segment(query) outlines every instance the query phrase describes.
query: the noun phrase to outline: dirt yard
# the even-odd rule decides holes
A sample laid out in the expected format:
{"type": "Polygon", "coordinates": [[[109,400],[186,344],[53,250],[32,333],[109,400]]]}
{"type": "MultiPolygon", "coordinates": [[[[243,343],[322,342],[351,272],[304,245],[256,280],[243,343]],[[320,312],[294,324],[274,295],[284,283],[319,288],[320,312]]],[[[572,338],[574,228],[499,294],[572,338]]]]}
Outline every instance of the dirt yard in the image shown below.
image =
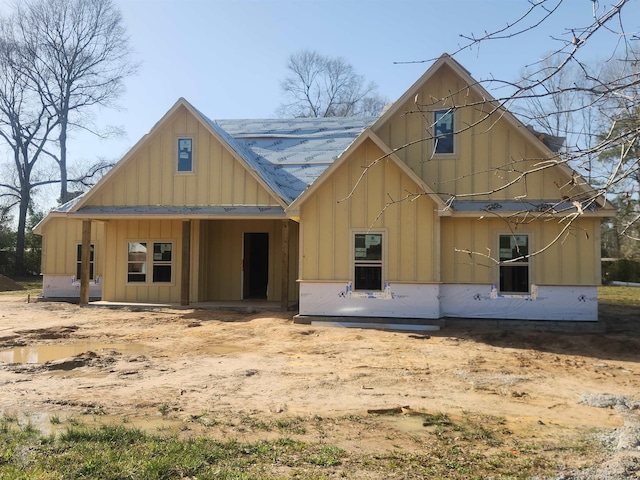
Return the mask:
{"type": "MultiPolygon", "coordinates": [[[[419,435],[424,425],[411,421],[412,415],[383,416],[379,422],[367,423],[372,411],[406,407],[403,413],[445,413],[453,418],[471,414],[501,417],[502,428],[519,441],[559,441],[599,430],[620,429],[640,411],[640,321],[635,311],[609,309],[602,312],[608,328],[606,334],[573,334],[530,332],[457,330],[449,328],[426,334],[295,325],[290,315],[277,312],[250,314],[201,310],[141,310],[126,308],[81,307],[64,303],[27,303],[25,294],[0,295],[0,415],[27,416],[42,429],[52,428],[49,418],[66,419],[81,416],[127,419],[132,425],[150,426],[162,421],[179,423],[207,416],[225,420],[217,435],[244,437],[274,434],[247,424],[243,419],[303,418],[311,424],[319,418],[360,418],[365,427],[355,432],[352,423],[335,423],[333,429],[312,431],[344,449],[371,451],[413,448],[412,436],[419,435]]],[[[565,459],[567,467],[578,466],[573,461],[565,459]]]]}

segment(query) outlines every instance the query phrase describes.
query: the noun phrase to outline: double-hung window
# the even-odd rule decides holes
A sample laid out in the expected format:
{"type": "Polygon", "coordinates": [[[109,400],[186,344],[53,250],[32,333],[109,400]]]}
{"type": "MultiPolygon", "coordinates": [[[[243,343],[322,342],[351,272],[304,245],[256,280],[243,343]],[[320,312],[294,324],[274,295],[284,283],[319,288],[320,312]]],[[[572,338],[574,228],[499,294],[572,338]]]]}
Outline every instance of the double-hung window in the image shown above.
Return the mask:
{"type": "Polygon", "coordinates": [[[440,110],[434,112],[434,154],[454,154],[454,112],[451,110],[440,110]]]}
{"type": "MultiPolygon", "coordinates": [[[[76,273],[76,280],[80,281],[81,277],[81,273],[82,245],[78,243],[76,254],[77,252],[76,273]]],[[[90,255],[89,266],[90,270],[89,279],[92,280],[94,279],[94,262],[95,264],[94,258],[95,248],[94,244],[90,244],[90,255]]]]}
{"type": "Polygon", "coordinates": [[[521,234],[515,235],[499,235],[500,285],[500,293],[524,294],[529,293],[530,289],[529,276],[529,236],[521,234]]]}
{"type": "Polygon", "coordinates": [[[354,280],[353,287],[354,291],[383,291],[383,233],[354,233],[354,280]]]}
{"type": "Polygon", "coordinates": [[[128,247],[127,270],[127,279],[129,283],[170,283],[172,280],[173,260],[173,243],[169,242],[129,242],[128,247]],[[151,272],[150,277],[147,272],[151,272]]]}

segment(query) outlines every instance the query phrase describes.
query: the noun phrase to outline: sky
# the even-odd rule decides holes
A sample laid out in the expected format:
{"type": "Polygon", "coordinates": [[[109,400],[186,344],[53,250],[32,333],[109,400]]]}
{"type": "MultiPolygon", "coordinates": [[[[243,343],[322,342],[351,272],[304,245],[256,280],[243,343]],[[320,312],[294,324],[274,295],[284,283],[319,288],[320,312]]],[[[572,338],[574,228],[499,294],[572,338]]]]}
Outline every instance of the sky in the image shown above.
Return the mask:
{"type": "MultiPolygon", "coordinates": [[[[460,35],[477,35],[505,27],[524,14],[534,0],[113,0],[121,10],[135,58],[140,64],[139,72],[125,81],[125,93],[117,100],[118,110],[101,109],[95,112],[96,127],[101,128],[111,125],[123,128],[124,135],[116,139],[102,140],[75,132],[71,137],[70,154],[76,162],[91,163],[100,158],[115,160],[121,158],[182,96],[211,119],[274,117],[282,98],[280,82],[287,74],[286,65],[289,55],[305,48],[333,57],[342,57],[369,81],[377,83],[379,94],[392,102],[401,96],[443,52],[454,53],[467,42],[460,35]]],[[[617,2],[598,0],[565,0],[557,12],[547,21],[527,34],[512,38],[483,43],[478,47],[462,51],[454,56],[477,80],[496,78],[515,81],[523,69],[571,37],[570,28],[591,24],[594,5],[601,12],[617,2]]],[[[614,35],[591,38],[584,54],[606,61],[614,45],[614,35]]],[[[623,10],[626,30],[640,30],[640,1],[634,0],[623,10]]],[[[6,12],[11,0],[0,0],[0,10],[6,12]]]]}

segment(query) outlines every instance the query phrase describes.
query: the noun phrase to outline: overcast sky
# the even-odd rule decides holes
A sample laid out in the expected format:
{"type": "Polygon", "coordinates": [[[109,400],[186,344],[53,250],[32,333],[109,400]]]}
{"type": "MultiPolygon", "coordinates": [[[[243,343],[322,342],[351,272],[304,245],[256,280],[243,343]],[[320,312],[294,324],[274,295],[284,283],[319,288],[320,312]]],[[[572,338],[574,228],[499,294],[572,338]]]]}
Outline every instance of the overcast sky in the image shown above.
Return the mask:
{"type": "MultiPolygon", "coordinates": [[[[136,59],[142,63],[139,73],[126,81],[126,93],[119,99],[120,111],[99,111],[96,118],[98,126],[115,125],[124,128],[125,136],[116,140],[99,140],[75,134],[69,151],[76,161],[94,162],[99,156],[117,160],[151,128],[179,97],[183,97],[212,119],[273,117],[282,99],[279,84],[286,74],[286,63],[289,55],[301,49],[312,49],[326,55],[343,57],[361,74],[378,85],[379,93],[390,101],[396,100],[443,52],[453,53],[466,42],[460,35],[477,35],[504,27],[524,14],[534,0],[115,0],[122,11],[136,59]],[[427,63],[401,64],[393,63],[420,60],[427,63]]],[[[592,23],[592,9],[606,10],[616,1],[565,0],[560,9],[544,24],[527,34],[514,38],[484,43],[478,48],[461,52],[454,57],[477,79],[498,78],[515,81],[524,67],[560,45],[559,41],[571,38],[570,28],[592,23]]],[[[608,39],[593,37],[583,49],[586,57],[606,60],[612,49],[612,35],[608,39]]],[[[634,1],[623,9],[627,31],[640,31],[640,2],[634,1]]],[[[10,0],[0,0],[5,9],[10,0]]]]}

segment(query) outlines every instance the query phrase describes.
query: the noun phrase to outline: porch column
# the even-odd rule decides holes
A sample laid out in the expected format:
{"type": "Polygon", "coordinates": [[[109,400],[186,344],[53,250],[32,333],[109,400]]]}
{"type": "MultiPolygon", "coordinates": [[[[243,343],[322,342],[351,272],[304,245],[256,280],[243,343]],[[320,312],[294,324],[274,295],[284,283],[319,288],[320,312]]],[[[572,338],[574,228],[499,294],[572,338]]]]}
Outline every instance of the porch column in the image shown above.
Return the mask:
{"type": "Polygon", "coordinates": [[[281,286],[281,307],[283,311],[288,311],[289,295],[289,220],[282,220],[282,263],[281,286]]]}
{"type": "Polygon", "coordinates": [[[90,261],[91,239],[91,220],[83,220],[82,225],[82,242],[81,251],[80,292],[79,305],[87,305],[89,301],[90,261]]]}
{"type": "Polygon", "coordinates": [[[182,221],[182,251],[181,260],[182,264],[181,273],[181,305],[189,305],[190,287],[190,270],[191,230],[191,220],[182,221]]]}

